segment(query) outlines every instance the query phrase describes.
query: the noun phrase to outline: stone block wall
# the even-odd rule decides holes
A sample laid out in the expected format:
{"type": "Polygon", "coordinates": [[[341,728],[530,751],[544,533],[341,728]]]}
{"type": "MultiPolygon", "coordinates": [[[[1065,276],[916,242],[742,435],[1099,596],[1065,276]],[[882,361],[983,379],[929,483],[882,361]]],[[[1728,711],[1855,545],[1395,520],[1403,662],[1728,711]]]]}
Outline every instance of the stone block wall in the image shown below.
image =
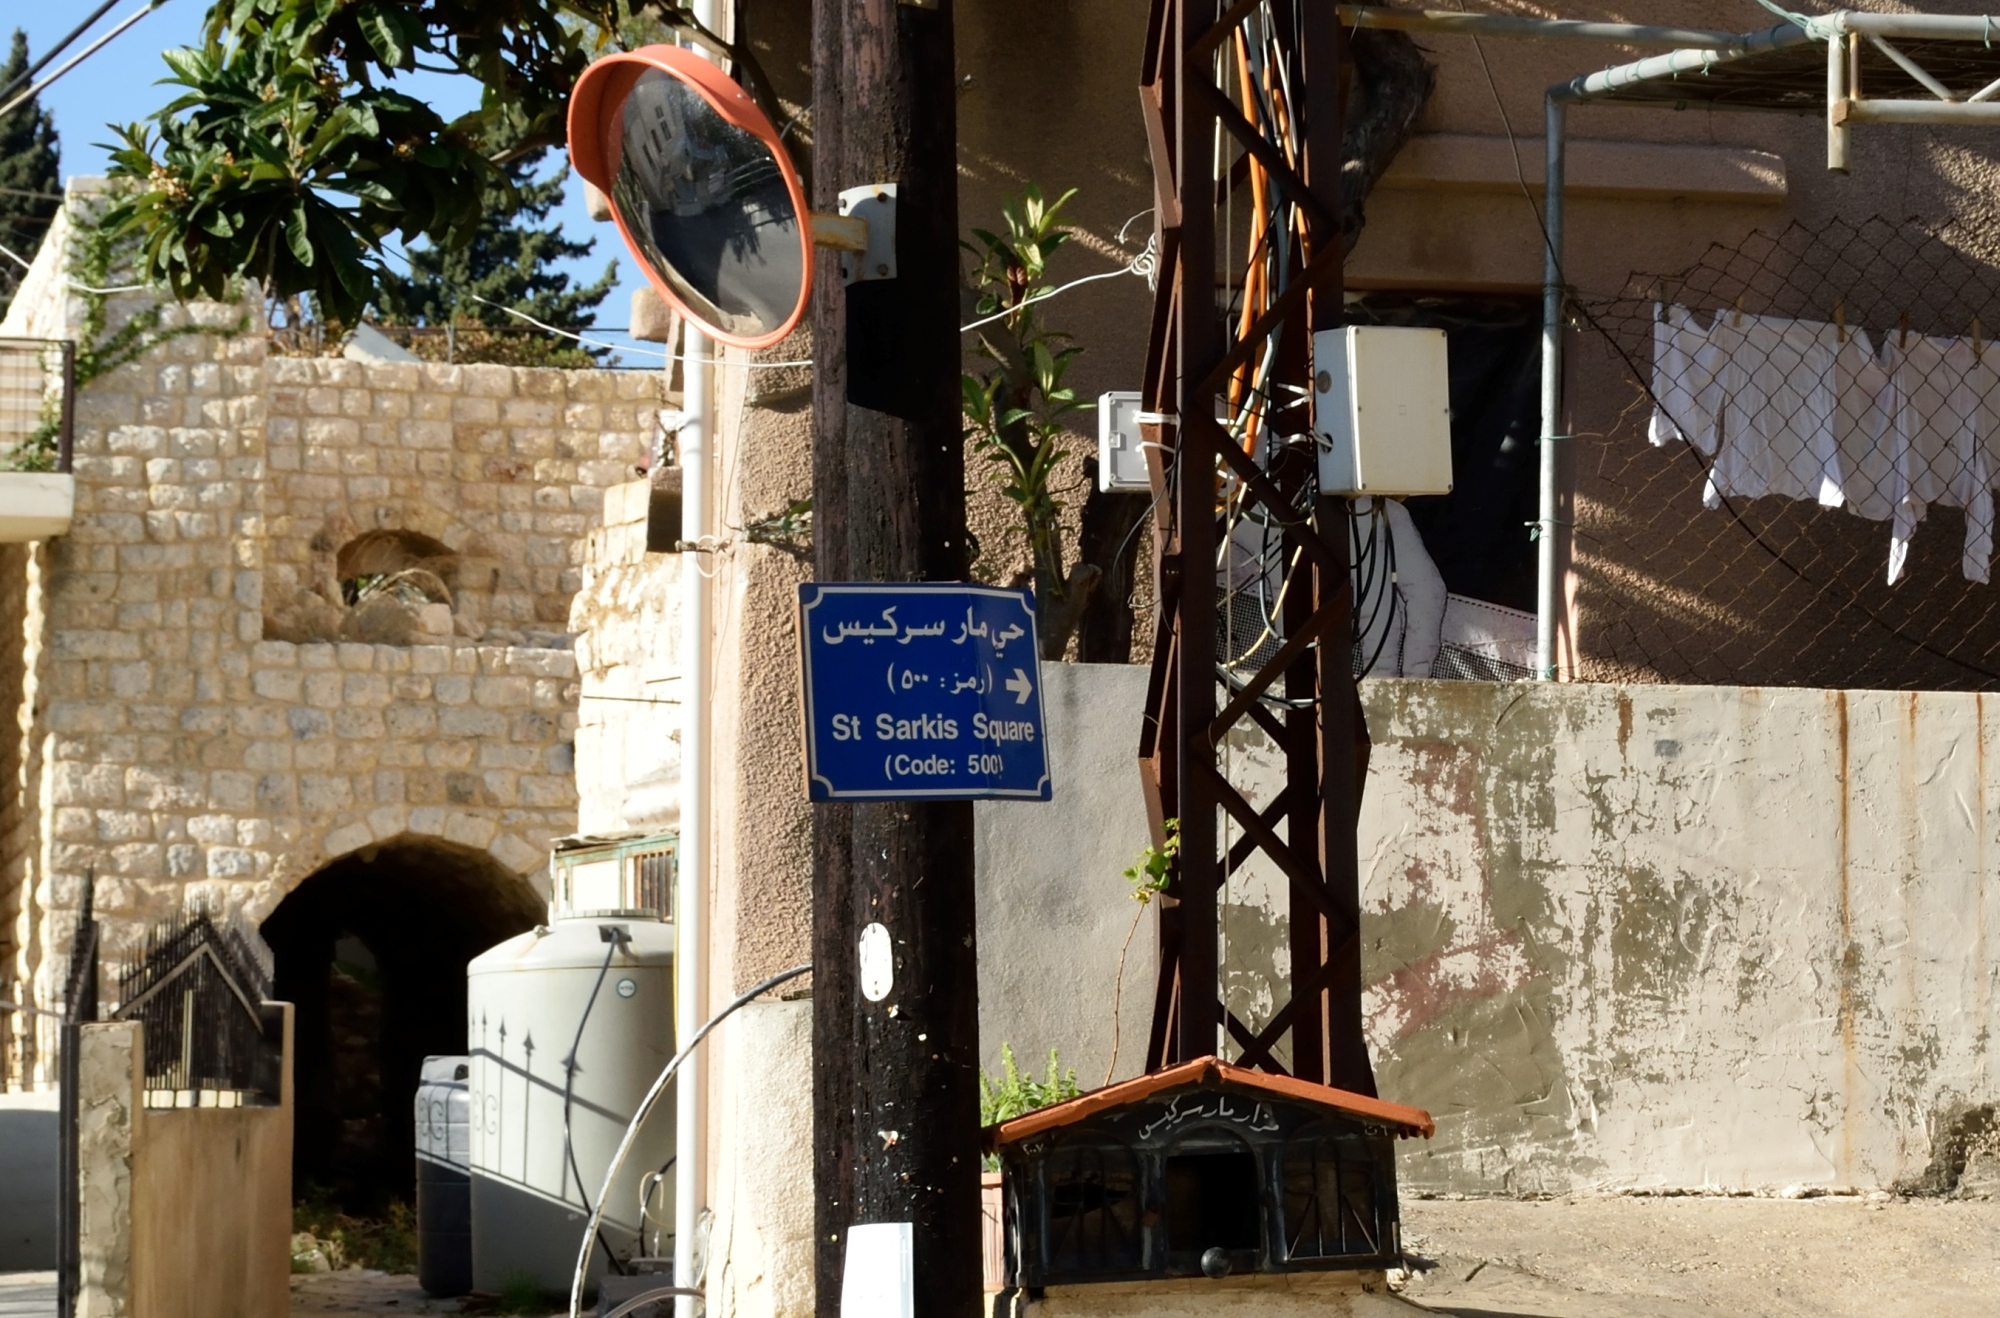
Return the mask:
{"type": "MultiPolygon", "coordinates": [[[[574,830],[578,675],[568,618],[606,489],[629,479],[650,448],[663,386],[658,374],[379,364],[272,356],[254,296],[240,306],[168,307],[162,328],[175,335],[79,391],[75,450],[76,515],[69,534],[0,561],[0,704],[22,711],[19,740],[0,750],[0,976],[31,984],[37,1003],[56,1003],[84,876],[92,872],[111,957],[193,896],[257,923],[303,879],[342,856],[406,836],[485,854],[515,874],[539,875],[552,838],[574,830]],[[273,606],[308,587],[324,595],[342,547],[374,531],[435,543],[448,554],[452,625],[413,644],[270,640],[273,606]]],[[[8,319],[55,338],[81,333],[83,306],[56,278],[37,277],[8,319]]],[[[68,242],[65,214],[36,260],[38,277],[57,265],[68,242]]],[[[118,295],[108,305],[113,326],[144,305],[145,295],[118,295]]]]}
{"type": "Polygon", "coordinates": [[[669,828],[678,822],[679,744],[681,726],[679,632],[683,555],[646,553],[650,483],[638,479],[605,490],[601,526],[584,541],[581,588],[572,601],[570,617],[581,684],[576,745],[579,829],[584,832],[610,832],[633,828],[669,828]]]}
{"type": "Polygon", "coordinates": [[[631,479],[651,441],[661,400],[661,381],[655,373],[367,363],[321,358],[272,358],[267,369],[268,477],[265,484],[267,586],[279,600],[315,583],[316,559],[371,531],[413,532],[450,550],[457,560],[448,575],[460,635],[506,640],[564,631],[581,576],[582,542],[602,511],[605,487],[631,479]]]}

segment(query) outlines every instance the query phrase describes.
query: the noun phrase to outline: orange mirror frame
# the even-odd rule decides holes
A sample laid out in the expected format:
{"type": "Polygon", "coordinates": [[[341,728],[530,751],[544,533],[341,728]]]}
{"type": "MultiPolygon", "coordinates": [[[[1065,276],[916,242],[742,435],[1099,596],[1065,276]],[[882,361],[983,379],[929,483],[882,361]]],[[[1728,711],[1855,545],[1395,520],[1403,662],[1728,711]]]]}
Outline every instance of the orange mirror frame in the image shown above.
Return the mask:
{"type": "Polygon", "coordinates": [[[776,161],[796,215],[802,275],[796,304],[779,325],[759,335],[745,335],[711,323],[710,318],[688,306],[684,298],[661,277],[630,230],[623,209],[614,203],[611,212],[625,243],[653,288],[678,312],[719,342],[749,349],[765,348],[783,339],[797,326],[809,300],[814,265],[810,214],[799,174],[770,120],[741,87],[712,62],[683,47],[661,44],[607,56],[588,67],[576,84],[569,106],[567,130],[570,159],[578,174],[610,198],[622,159],[624,104],[641,75],[656,69],[695,91],[725,122],[757,138],[776,161]]]}

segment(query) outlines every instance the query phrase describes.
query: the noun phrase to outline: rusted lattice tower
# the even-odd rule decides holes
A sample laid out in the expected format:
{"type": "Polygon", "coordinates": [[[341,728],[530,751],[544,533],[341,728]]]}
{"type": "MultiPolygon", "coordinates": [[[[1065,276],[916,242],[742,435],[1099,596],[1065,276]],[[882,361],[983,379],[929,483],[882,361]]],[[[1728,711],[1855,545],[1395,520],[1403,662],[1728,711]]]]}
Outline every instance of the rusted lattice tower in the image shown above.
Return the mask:
{"type": "Polygon", "coordinates": [[[1356,822],[1368,747],[1351,668],[1350,518],[1344,500],[1320,496],[1312,424],[1312,333],[1339,325],[1342,301],[1341,152],[1346,43],[1333,5],[1294,0],[1155,0],[1141,91],[1154,167],[1160,263],[1145,386],[1144,435],[1152,444],[1160,621],[1140,756],[1157,840],[1178,819],[1181,849],[1160,918],[1161,958],[1148,1056],[1150,1070],[1222,1051],[1225,1030],[1241,1064],[1285,1071],[1273,1051],[1289,1041],[1291,1075],[1372,1096],[1376,1089],[1361,1030],[1356,822]],[[1260,852],[1289,880],[1291,997],[1259,1031],[1237,1018],[1222,1001],[1218,946],[1220,895],[1228,877],[1260,852]],[[1259,805],[1228,779],[1220,749],[1228,732],[1246,721],[1262,728],[1282,750],[1288,769],[1283,791],[1259,805]]]}

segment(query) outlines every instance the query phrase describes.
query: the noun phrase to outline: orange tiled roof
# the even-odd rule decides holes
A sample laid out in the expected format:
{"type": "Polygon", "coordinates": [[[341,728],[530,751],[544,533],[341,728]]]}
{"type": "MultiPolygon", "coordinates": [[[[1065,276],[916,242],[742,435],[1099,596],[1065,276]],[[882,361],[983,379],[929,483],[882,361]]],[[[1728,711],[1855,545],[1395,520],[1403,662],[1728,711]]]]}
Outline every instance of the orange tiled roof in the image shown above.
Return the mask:
{"type": "Polygon", "coordinates": [[[997,1125],[987,1132],[991,1147],[998,1147],[1180,1085],[1222,1082],[1262,1091],[1278,1097],[1313,1103],[1393,1126],[1398,1137],[1433,1136],[1436,1125],[1427,1111],[1285,1076],[1239,1067],[1209,1056],[1101,1089],[997,1125]]]}

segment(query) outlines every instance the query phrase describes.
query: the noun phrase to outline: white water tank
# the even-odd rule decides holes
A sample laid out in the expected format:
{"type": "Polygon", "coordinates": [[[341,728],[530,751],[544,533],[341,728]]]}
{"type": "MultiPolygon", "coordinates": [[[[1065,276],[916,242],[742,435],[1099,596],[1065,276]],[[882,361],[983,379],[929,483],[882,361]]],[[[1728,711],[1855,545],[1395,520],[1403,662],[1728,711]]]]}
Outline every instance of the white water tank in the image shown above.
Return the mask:
{"type": "MultiPolygon", "coordinates": [[[[472,1285],[490,1294],[529,1279],[546,1292],[567,1293],[585,1225],[613,1153],[639,1103],[673,1054],[673,927],[648,912],[581,912],[506,941],[473,959],[468,966],[471,1137],[472,1285]],[[565,1155],[564,1106],[566,1063],[582,1024],[568,1115],[575,1170],[565,1155]]],[[[672,1255],[672,1177],[653,1189],[642,1236],[640,1193],[644,1178],[670,1164],[675,1150],[671,1091],[655,1107],[612,1189],[604,1220],[604,1241],[621,1260],[672,1255]]],[[[602,1248],[593,1251],[592,1280],[606,1271],[602,1248]]]]}

